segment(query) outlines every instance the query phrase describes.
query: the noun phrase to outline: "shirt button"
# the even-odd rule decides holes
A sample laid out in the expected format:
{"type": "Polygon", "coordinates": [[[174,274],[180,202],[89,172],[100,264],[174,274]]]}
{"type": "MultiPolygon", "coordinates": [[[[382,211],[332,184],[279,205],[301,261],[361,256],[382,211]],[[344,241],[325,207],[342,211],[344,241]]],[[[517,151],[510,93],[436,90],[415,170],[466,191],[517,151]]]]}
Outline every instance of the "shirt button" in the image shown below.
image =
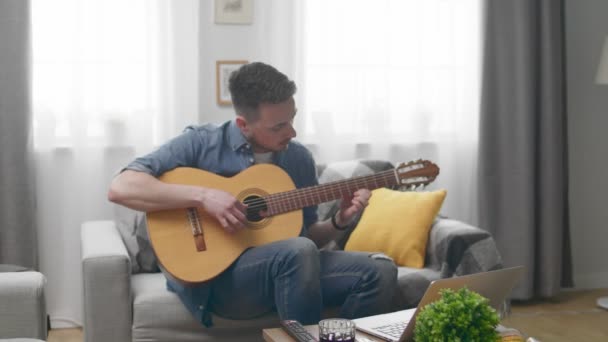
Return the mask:
{"type": "Polygon", "coordinates": [[[205,309],[204,308],[204,306],[203,305],[199,305],[198,309],[201,310],[205,309]]]}
{"type": "Polygon", "coordinates": [[[250,163],[254,163],[254,158],[251,158],[249,159],[250,163]]]}

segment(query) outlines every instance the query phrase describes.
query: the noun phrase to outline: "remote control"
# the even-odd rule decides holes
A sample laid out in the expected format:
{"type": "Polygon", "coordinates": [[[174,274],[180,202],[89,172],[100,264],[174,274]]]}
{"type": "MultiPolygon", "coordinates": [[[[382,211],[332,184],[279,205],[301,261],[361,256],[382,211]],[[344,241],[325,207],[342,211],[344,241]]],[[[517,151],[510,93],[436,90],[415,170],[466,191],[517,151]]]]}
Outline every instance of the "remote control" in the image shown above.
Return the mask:
{"type": "Polygon", "coordinates": [[[304,328],[300,322],[295,320],[281,320],[281,324],[284,330],[293,338],[299,342],[317,342],[318,340],[304,328]]]}

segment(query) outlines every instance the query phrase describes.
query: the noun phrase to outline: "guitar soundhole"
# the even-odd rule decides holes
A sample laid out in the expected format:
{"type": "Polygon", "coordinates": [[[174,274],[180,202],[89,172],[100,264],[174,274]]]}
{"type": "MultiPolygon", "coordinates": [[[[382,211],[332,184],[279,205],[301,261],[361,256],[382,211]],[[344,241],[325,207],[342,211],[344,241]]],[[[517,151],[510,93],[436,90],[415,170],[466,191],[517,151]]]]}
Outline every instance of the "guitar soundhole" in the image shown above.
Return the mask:
{"type": "Polygon", "coordinates": [[[260,222],[265,218],[260,214],[268,209],[266,201],[262,197],[254,195],[246,197],[242,202],[247,205],[247,211],[246,216],[248,221],[253,222],[260,222]]]}

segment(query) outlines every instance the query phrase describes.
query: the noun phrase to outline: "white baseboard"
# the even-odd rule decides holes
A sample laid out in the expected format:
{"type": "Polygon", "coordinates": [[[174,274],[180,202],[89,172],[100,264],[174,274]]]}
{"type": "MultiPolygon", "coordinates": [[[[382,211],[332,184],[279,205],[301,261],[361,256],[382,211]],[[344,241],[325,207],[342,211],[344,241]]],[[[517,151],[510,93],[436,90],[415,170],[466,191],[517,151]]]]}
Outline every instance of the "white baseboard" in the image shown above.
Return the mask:
{"type": "Polygon", "coordinates": [[[608,288],[608,271],[603,272],[598,272],[583,274],[574,274],[574,281],[575,289],[589,289],[604,288],[608,288]]]}

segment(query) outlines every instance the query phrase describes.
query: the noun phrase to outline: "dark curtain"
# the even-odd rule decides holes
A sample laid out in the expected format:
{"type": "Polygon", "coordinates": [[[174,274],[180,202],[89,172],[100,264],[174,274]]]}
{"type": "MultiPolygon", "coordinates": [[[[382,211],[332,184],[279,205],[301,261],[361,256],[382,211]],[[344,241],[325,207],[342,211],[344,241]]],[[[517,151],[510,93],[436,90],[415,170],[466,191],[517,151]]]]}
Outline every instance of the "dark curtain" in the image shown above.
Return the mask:
{"type": "Polygon", "coordinates": [[[31,268],[37,268],[36,210],[35,210],[32,157],[32,142],[30,92],[30,34],[29,1],[23,0],[0,0],[0,264],[14,264],[31,268]]]}
{"type": "Polygon", "coordinates": [[[480,129],[479,181],[480,185],[480,224],[494,235],[506,266],[525,265],[526,276],[513,292],[513,298],[523,300],[538,297],[550,297],[558,293],[562,287],[572,286],[572,273],[569,230],[566,98],[564,5],[562,0],[486,0],[484,6],[483,72],[480,129]]]}

